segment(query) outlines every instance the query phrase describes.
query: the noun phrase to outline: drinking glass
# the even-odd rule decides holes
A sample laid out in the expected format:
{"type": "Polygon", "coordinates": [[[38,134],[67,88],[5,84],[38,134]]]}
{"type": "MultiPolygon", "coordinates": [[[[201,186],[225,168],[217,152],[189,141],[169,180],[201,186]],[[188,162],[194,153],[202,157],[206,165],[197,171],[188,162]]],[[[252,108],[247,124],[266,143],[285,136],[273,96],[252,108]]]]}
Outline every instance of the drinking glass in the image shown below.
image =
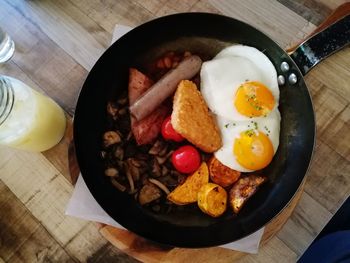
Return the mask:
{"type": "Polygon", "coordinates": [[[0,27],[0,63],[2,63],[8,61],[13,55],[15,49],[15,45],[13,41],[9,35],[0,27]]]}
{"type": "Polygon", "coordinates": [[[37,152],[44,151],[54,146],[60,141],[64,134],[66,126],[66,119],[63,110],[50,98],[36,91],[17,79],[8,76],[0,75],[0,146],[3,145],[25,150],[37,152]]]}

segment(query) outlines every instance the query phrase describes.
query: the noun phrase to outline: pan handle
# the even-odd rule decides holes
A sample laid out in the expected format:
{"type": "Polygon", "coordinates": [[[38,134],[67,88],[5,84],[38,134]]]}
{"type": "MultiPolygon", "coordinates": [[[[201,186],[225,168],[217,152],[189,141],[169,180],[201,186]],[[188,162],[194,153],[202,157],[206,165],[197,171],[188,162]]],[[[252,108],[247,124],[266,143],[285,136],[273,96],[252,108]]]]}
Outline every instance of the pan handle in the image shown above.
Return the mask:
{"type": "Polygon", "coordinates": [[[325,58],[350,44],[350,3],[348,2],[340,6],[313,32],[309,38],[294,48],[289,49],[287,51],[299,68],[303,75],[305,75],[316,65],[325,58]]]}

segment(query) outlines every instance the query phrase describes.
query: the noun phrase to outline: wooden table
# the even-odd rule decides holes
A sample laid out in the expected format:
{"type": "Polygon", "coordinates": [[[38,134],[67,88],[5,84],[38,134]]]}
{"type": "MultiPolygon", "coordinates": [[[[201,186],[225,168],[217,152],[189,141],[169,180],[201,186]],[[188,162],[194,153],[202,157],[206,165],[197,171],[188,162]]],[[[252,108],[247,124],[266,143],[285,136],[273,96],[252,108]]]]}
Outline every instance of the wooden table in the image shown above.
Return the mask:
{"type": "MultiPolygon", "coordinates": [[[[149,0],[116,1],[112,0],[46,0],[40,1],[0,0],[0,25],[10,33],[16,44],[16,52],[11,61],[0,65],[0,73],[16,77],[54,99],[65,109],[69,124],[74,113],[76,99],[86,76],[97,59],[109,45],[115,24],[134,26],[156,17],[171,13],[190,11],[201,11],[225,14],[247,22],[267,33],[281,45],[286,48],[301,40],[309,33],[335,8],[345,1],[339,0],[276,1],[192,0],[183,1],[149,0]]],[[[116,248],[100,235],[94,223],[65,216],[64,211],[73,190],[68,171],[67,151],[70,129],[60,144],[48,151],[36,154],[0,147],[0,262],[31,262],[36,261],[75,262],[79,261],[100,262],[135,262],[135,260],[116,248]]],[[[257,255],[246,255],[238,261],[245,262],[295,262],[350,193],[350,58],[350,49],[347,48],[323,62],[307,75],[306,80],[313,98],[317,122],[317,141],[313,160],[300,201],[290,218],[278,234],[262,247],[257,255]]],[[[228,258],[218,258],[216,262],[226,262],[228,258]]]]}

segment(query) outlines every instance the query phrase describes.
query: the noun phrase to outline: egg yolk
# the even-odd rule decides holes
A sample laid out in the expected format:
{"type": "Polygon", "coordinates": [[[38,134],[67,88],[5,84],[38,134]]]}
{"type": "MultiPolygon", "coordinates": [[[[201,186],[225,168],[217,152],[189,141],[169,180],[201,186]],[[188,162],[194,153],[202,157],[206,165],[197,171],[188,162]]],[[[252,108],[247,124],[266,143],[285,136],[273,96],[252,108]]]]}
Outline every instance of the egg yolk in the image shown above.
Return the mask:
{"type": "Polygon", "coordinates": [[[264,116],[268,114],[273,108],[275,104],[274,96],[268,88],[263,84],[259,82],[255,81],[250,81],[244,83],[240,85],[236,93],[234,104],[238,112],[245,116],[250,117],[255,117],[264,116]]]}
{"type": "Polygon", "coordinates": [[[254,170],[258,170],[262,169],[268,165],[271,161],[273,157],[274,153],[272,144],[269,138],[263,133],[258,131],[253,130],[249,130],[240,133],[240,137],[235,139],[234,144],[233,151],[238,163],[247,169],[254,170]]]}

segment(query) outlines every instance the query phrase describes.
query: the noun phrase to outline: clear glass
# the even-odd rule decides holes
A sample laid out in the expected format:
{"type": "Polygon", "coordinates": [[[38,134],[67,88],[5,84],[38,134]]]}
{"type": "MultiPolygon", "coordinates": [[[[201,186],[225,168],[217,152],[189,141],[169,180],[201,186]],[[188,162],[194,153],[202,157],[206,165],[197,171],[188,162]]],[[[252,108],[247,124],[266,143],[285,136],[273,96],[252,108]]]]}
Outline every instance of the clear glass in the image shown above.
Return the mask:
{"type": "Polygon", "coordinates": [[[12,39],[11,38],[5,31],[0,28],[0,63],[6,62],[7,61],[13,56],[15,49],[15,45],[12,39]]]}
{"type": "Polygon", "coordinates": [[[66,119],[63,111],[52,99],[37,92],[19,80],[9,77],[0,75],[0,144],[20,149],[38,152],[47,150],[57,144],[62,138],[64,134],[66,125],[66,119]]]}

